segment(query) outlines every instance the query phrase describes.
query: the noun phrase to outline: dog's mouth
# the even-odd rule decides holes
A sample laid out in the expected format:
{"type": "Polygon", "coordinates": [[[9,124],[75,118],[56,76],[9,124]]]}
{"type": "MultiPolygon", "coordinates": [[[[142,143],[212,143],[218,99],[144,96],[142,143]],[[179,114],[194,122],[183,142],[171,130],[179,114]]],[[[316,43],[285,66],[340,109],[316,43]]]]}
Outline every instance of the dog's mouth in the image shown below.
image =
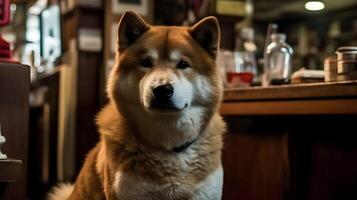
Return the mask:
{"type": "Polygon", "coordinates": [[[176,105],[171,102],[161,102],[153,101],[150,105],[148,109],[147,110],[152,113],[157,114],[176,114],[181,112],[185,110],[188,106],[188,104],[186,103],[181,107],[180,107],[176,105]]]}

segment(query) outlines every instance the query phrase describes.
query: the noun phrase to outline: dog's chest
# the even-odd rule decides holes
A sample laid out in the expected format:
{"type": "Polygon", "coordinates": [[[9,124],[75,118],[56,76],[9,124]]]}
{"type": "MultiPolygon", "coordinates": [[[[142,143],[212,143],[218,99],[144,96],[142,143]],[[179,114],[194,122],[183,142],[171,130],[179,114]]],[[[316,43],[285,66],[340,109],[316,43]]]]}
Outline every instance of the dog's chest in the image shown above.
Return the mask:
{"type": "Polygon", "coordinates": [[[217,200],[221,199],[221,195],[223,178],[223,172],[222,167],[219,167],[209,175],[201,182],[197,184],[185,185],[178,183],[174,183],[160,184],[148,181],[144,178],[140,176],[124,174],[120,172],[116,172],[113,186],[113,190],[117,199],[124,200],[130,200],[134,199],[139,200],[160,200],[164,199],[169,200],[217,200]]]}

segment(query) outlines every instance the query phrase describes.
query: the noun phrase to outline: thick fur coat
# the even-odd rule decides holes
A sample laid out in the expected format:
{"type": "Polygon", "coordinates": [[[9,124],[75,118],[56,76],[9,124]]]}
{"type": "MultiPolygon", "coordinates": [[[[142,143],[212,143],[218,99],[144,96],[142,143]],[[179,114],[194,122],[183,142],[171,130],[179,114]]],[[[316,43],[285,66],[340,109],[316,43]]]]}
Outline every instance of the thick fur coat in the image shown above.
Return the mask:
{"type": "Polygon", "coordinates": [[[218,113],[218,109],[222,96],[222,84],[218,69],[215,64],[216,51],[218,50],[220,33],[217,20],[213,17],[206,18],[191,27],[176,27],[154,26],[149,25],[133,12],[126,12],[119,23],[118,34],[118,51],[115,65],[112,70],[108,81],[107,88],[109,103],[98,115],[96,119],[98,128],[101,138],[98,144],[89,153],[71,192],[68,185],[64,186],[64,190],[57,188],[50,196],[50,200],[85,200],[89,199],[98,200],[106,199],[117,200],[217,200],[221,199],[223,176],[221,161],[222,138],[226,126],[218,113]],[[163,91],[156,89],[162,86],[166,86],[163,91]]]}

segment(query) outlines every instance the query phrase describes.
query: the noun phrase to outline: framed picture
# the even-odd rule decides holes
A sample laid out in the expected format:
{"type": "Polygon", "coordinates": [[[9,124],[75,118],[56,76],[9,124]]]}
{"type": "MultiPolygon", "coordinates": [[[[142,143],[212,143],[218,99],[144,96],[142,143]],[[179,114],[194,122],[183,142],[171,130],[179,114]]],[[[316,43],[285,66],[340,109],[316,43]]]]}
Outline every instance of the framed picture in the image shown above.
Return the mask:
{"type": "Polygon", "coordinates": [[[112,0],[112,10],[114,14],[121,14],[129,10],[133,11],[143,16],[148,16],[149,14],[149,4],[151,0],[112,0]]]}

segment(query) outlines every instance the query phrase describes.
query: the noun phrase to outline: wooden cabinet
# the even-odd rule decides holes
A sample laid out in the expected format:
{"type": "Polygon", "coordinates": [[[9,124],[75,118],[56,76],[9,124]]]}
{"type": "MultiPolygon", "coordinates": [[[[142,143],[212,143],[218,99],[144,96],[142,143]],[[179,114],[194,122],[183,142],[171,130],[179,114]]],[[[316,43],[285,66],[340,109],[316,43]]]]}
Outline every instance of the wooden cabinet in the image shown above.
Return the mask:
{"type": "Polygon", "coordinates": [[[17,160],[11,160],[11,159],[0,161],[0,199],[7,200],[20,200],[25,199],[26,195],[27,154],[28,140],[28,126],[29,104],[30,76],[30,67],[18,64],[0,63],[0,121],[2,129],[2,133],[6,138],[7,142],[3,145],[2,150],[8,157],[17,160]]]}
{"type": "Polygon", "coordinates": [[[223,200],[276,200],[291,199],[295,200],[312,199],[326,200],[349,199],[357,199],[357,142],[355,134],[357,133],[357,81],[341,83],[325,84],[311,84],[291,86],[279,86],[268,88],[254,88],[231,90],[225,92],[225,100],[221,108],[221,112],[227,121],[229,130],[225,139],[225,147],[223,152],[224,178],[223,200]]]}

